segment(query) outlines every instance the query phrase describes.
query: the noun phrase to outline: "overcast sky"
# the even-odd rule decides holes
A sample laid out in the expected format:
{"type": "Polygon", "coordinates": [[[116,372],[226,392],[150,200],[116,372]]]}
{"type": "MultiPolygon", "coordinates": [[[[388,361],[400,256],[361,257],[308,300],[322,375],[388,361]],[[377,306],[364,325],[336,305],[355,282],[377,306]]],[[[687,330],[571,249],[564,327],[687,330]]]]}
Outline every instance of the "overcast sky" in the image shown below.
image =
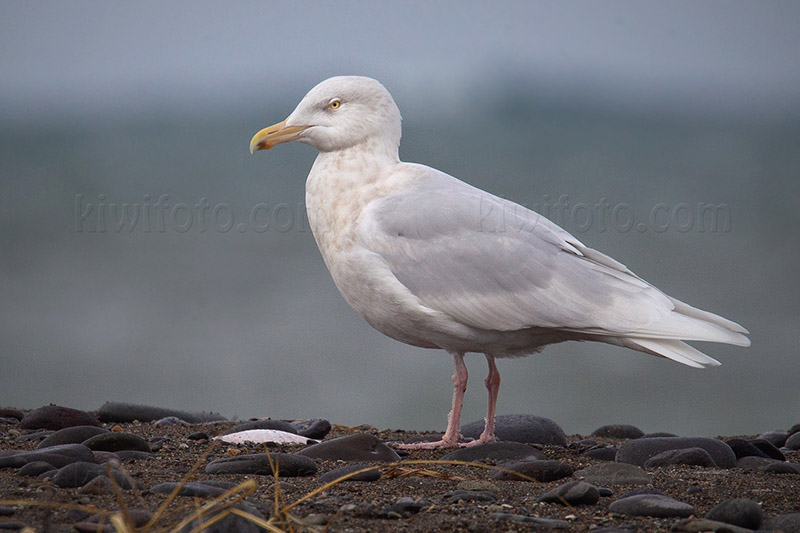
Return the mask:
{"type": "Polygon", "coordinates": [[[143,1],[131,2],[79,1],[3,2],[0,11],[0,112],[33,117],[62,108],[124,108],[153,105],[187,107],[240,104],[238,100],[304,87],[335,74],[365,74],[379,78],[396,93],[441,98],[455,88],[492,84],[491,78],[503,74],[527,78],[544,87],[586,89],[622,102],[652,104],[667,103],[724,110],[780,113],[800,110],[800,31],[800,1],[745,2],[741,1],[669,2],[618,1],[469,3],[463,2],[406,2],[389,5],[383,2],[276,2],[260,0],[223,3],[195,0],[182,2],[143,1]]]}

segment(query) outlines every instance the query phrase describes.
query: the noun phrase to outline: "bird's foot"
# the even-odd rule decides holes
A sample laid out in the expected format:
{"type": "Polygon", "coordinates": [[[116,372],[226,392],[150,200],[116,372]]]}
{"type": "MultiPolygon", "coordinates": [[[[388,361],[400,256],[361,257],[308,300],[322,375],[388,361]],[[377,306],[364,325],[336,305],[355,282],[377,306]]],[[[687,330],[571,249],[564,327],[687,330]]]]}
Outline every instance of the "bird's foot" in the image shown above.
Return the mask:
{"type": "Polygon", "coordinates": [[[392,443],[396,448],[405,450],[436,449],[472,447],[497,441],[496,437],[493,435],[482,435],[477,439],[473,439],[463,442],[459,442],[458,438],[451,439],[443,438],[437,441],[406,443],[392,443]]]}
{"type": "Polygon", "coordinates": [[[472,447],[490,443],[497,442],[497,438],[493,434],[487,435],[482,434],[479,438],[470,441],[464,442],[459,444],[460,447],[472,447]]]}

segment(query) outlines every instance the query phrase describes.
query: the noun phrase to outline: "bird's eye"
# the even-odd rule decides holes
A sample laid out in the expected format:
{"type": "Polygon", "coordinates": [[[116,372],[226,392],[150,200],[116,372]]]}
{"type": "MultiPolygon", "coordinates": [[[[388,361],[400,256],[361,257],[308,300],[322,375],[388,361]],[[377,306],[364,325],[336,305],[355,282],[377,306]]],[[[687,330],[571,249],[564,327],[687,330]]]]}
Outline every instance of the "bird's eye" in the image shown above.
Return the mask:
{"type": "Polygon", "coordinates": [[[340,99],[334,99],[330,101],[328,105],[328,109],[335,110],[341,107],[342,103],[340,99]]]}

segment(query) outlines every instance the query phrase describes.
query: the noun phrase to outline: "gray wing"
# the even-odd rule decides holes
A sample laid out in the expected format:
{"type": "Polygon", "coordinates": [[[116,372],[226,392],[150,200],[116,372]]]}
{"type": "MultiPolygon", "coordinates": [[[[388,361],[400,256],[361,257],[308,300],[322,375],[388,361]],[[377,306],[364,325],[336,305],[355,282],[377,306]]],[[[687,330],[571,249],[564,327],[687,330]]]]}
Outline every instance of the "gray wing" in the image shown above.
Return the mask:
{"type": "Polygon", "coordinates": [[[382,257],[395,277],[426,306],[448,314],[459,322],[478,328],[505,331],[536,327],[554,328],[605,335],[654,334],[674,336],[664,326],[675,307],[671,299],[612,259],[585,246],[567,232],[530,210],[492,195],[432,169],[423,166],[422,176],[411,190],[386,197],[371,204],[362,215],[360,237],[362,244],[382,257]]]}

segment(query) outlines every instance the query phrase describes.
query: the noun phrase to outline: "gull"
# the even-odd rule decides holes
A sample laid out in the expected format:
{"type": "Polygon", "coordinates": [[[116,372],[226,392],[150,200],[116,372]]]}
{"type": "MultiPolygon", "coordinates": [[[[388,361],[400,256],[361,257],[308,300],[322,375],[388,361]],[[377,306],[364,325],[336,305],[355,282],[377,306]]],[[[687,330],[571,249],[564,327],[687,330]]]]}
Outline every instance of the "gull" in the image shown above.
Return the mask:
{"type": "Polygon", "coordinates": [[[400,161],[401,115],[391,95],[377,80],[359,76],[339,76],[325,80],[309,91],[288,118],[253,135],[250,153],[292,141],[308,144],[320,151],[306,180],[306,205],[309,223],[327,268],[344,299],[370,325],[387,336],[410,345],[447,351],[454,359],[453,396],[446,430],[440,441],[400,445],[405,448],[439,448],[481,444],[495,441],[494,423],[500,379],[495,359],[538,353],[545,345],[573,340],[603,342],[674,360],[695,368],[721,364],[682,341],[708,341],[749,347],[748,331],[736,323],[668,296],[615,260],[587,246],[551,221],[524,207],[474,187],[432,167],[400,161]],[[488,363],[488,409],[480,438],[462,444],[459,428],[468,375],[463,356],[467,353],[484,353],[488,363]]]}

